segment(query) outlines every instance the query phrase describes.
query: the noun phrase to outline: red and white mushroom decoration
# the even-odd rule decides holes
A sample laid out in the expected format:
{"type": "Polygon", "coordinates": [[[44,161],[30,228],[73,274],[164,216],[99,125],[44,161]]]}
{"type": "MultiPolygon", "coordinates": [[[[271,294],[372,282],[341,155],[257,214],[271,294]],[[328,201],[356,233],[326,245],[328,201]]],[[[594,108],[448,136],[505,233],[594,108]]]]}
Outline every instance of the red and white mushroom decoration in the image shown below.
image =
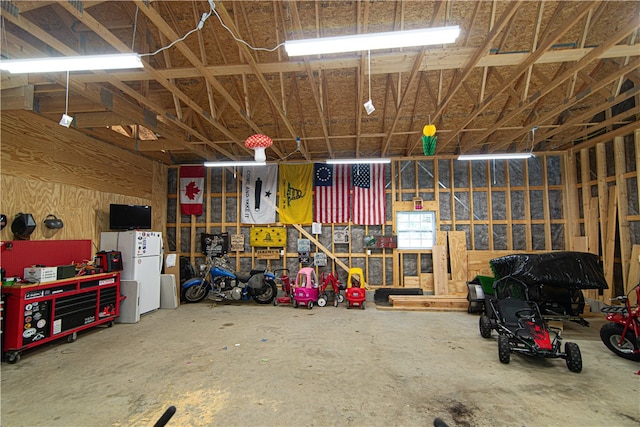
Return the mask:
{"type": "Polygon", "coordinates": [[[266,162],[266,156],[265,149],[271,146],[273,142],[271,138],[265,135],[261,134],[254,134],[245,140],[244,146],[251,149],[255,150],[254,157],[256,162],[266,162]]]}

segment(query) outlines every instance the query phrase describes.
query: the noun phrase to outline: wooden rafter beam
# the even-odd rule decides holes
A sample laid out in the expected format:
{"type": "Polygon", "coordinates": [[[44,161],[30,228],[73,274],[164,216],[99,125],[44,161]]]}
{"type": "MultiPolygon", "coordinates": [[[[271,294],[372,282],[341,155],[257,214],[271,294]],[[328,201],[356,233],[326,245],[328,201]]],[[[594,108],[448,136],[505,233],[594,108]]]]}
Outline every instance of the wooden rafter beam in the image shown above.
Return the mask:
{"type": "MultiPolygon", "coordinates": [[[[452,100],[455,94],[462,84],[470,74],[474,67],[478,65],[483,57],[486,57],[493,42],[500,32],[504,30],[503,37],[499,44],[501,49],[506,39],[510,29],[510,24],[514,18],[520,4],[517,2],[511,2],[509,7],[501,16],[497,24],[494,25],[495,13],[495,3],[492,4],[492,15],[489,33],[485,39],[485,43],[479,48],[477,48],[474,54],[466,64],[464,70],[458,75],[454,76],[456,84],[451,87],[447,93],[447,98],[441,102],[440,98],[442,79],[442,71],[440,77],[440,85],[438,93],[438,106],[433,121],[436,122],[438,118],[442,119],[442,114],[448,102],[452,100]]],[[[484,88],[489,76],[488,67],[486,67],[483,73],[482,82],[482,87],[479,95],[478,104],[484,99],[484,88]]],[[[414,151],[419,144],[419,142],[409,150],[409,155],[414,151]]]]}
{"type": "Polygon", "coordinates": [[[73,127],[78,129],[85,128],[104,127],[116,125],[131,125],[136,124],[135,120],[129,117],[125,117],[109,111],[110,112],[99,112],[77,113],[73,115],[74,119],[73,127]]]}
{"type": "MultiPolygon", "coordinates": [[[[368,83],[365,79],[365,70],[370,59],[370,56],[363,51],[360,56],[360,65],[359,65],[356,79],[357,97],[355,101],[356,133],[355,146],[355,152],[356,154],[360,153],[361,147],[361,138],[360,138],[362,127],[362,114],[363,108],[362,101],[364,97],[364,86],[368,83]]],[[[356,4],[358,19],[357,17],[358,32],[362,33],[366,31],[368,27],[369,11],[369,2],[365,0],[359,0],[356,4]],[[360,9],[361,11],[360,3],[364,5],[364,10],[361,15],[360,9]]],[[[368,70],[368,74],[370,75],[370,70],[368,70]]]]}
{"type": "MultiPolygon", "coordinates": [[[[610,74],[605,78],[601,79],[585,90],[580,92],[569,99],[565,99],[565,101],[554,108],[537,119],[539,123],[545,123],[565,110],[586,97],[598,92],[619,77],[632,71],[640,66],[640,58],[637,58],[626,66],[619,69],[615,72],[610,74]]],[[[557,87],[561,82],[570,78],[575,70],[569,69],[559,77],[549,84],[550,87],[557,87]]],[[[522,129],[515,132],[508,137],[511,142],[523,136],[530,130],[527,126],[522,129]]],[[[505,144],[496,144],[495,149],[503,148],[505,144]]],[[[482,139],[481,135],[476,141],[482,139]]],[[[485,136],[486,133],[480,134],[485,136]]]]}
{"type": "MultiPolygon", "coordinates": [[[[298,136],[298,132],[294,128],[281,105],[279,100],[273,92],[262,72],[261,73],[253,53],[246,44],[237,42],[237,44],[245,59],[249,64],[254,74],[271,103],[272,107],[276,110],[282,122],[285,126],[293,139],[298,136]]],[[[230,28],[234,34],[239,34],[238,30],[234,22],[229,15],[228,12],[222,3],[218,3],[216,7],[224,24],[230,28]]],[[[271,146],[278,156],[283,157],[283,153],[276,147],[271,146]]]]}
{"type": "Polygon", "coordinates": [[[457,77],[456,82],[449,90],[445,97],[439,105],[432,120],[435,121],[441,116],[449,102],[450,102],[457,91],[462,87],[462,83],[467,79],[474,67],[476,67],[482,57],[487,55],[494,40],[497,36],[511,20],[523,2],[518,0],[509,3],[505,11],[495,26],[486,37],[483,44],[479,47],[469,59],[462,70],[457,77]]]}
{"type": "MultiPolygon", "coordinates": [[[[414,65],[409,76],[404,93],[397,99],[396,106],[396,113],[387,132],[386,140],[381,147],[381,156],[386,155],[394,135],[394,132],[400,118],[403,107],[405,105],[404,101],[418,78],[421,64],[426,54],[426,49],[421,49],[414,62],[414,65]]],[[[438,2],[436,5],[436,9],[431,21],[432,25],[442,12],[444,2],[438,2]]],[[[398,86],[398,90],[400,90],[401,85],[399,81],[398,86]]],[[[399,73],[398,75],[400,80],[401,73],[399,73]]],[[[386,116],[384,118],[386,121],[386,116]]]]}
{"type": "Polygon", "coordinates": [[[576,133],[572,134],[565,139],[573,141],[586,140],[590,136],[602,130],[606,130],[607,127],[613,124],[626,123],[630,123],[624,121],[630,117],[634,118],[630,121],[635,121],[635,117],[640,111],[640,106],[637,106],[630,109],[609,118],[595,125],[589,126],[582,130],[578,130],[576,133]]]}
{"type": "MultiPolygon", "coordinates": [[[[322,103],[321,95],[319,92],[319,87],[316,83],[316,79],[314,75],[314,71],[311,67],[308,57],[303,57],[304,71],[306,71],[311,89],[322,130],[325,143],[330,156],[333,157],[331,143],[329,139],[329,132],[327,120],[322,103]]],[[[302,24],[295,1],[289,1],[288,4],[293,20],[294,27],[299,35],[303,35],[302,24]]],[[[307,149],[302,153],[306,159],[309,159],[307,149]]]]}
{"type": "MultiPolygon", "coordinates": [[[[541,90],[534,94],[518,108],[515,109],[501,120],[497,122],[486,132],[476,137],[474,141],[478,143],[488,137],[491,133],[490,129],[494,130],[504,125],[526,109],[531,107],[531,104],[538,101],[557,87],[570,78],[577,72],[589,65],[589,63],[596,59],[600,53],[621,40],[631,32],[637,30],[637,25],[634,19],[597,48],[570,67],[559,76],[552,81],[542,87],[541,90]]],[[[473,120],[467,119],[463,127],[473,120]]],[[[564,108],[568,107],[565,103],[564,108]]],[[[459,131],[460,127],[455,130],[459,131]]]]}
{"type": "Polygon", "coordinates": [[[638,122],[633,122],[628,124],[610,131],[606,133],[591,139],[581,142],[577,144],[573,145],[573,141],[568,142],[560,149],[570,150],[576,152],[582,149],[586,148],[590,148],[600,143],[612,141],[614,137],[618,136],[622,136],[630,134],[637,130],[639,126],[638,122]]]}
{"type": "MultiPolygon", "coordinates": [[[[472,122],[477,117],[501,94],[510,87],[511,83],[517,79],[529,66],[535,63],[537,59],[541,57],[543,53],[552,47],[557,40],[583,18],[586,13],[598,3],[596,2],[584,2],[573,15],[571,20],[560,27],[543,40],[537,51],[531,53],[528,58],[516,67],[505,83],[501,85],[493,91],[492,95],[483,100],[463,121],[445,141],[438,146],[437,153],[441,151],[454,141],[458,133],[472,122]]],[[[488,136],[488,132],[484,137],[488,136]]]]}
{"type": "MultiPolygon", "coordinates": [[[[236,113],[250,125],[256,132],[260,132],[259,127],[252,121],[248,118],[246,113],[242,108],[213,75],[191,49],[182,40],[174,45],[200,73],[199,77],[203,77],[210,82],[214,89],[220,93],[229,103],[236,113]]],[[[200,115],[209,123],[241,147],[245,152],[250,153],[250,150],[246,149],[243,144],[243,140],[234,134],[204,111],[198,104],[176,87],[170,84],[170,82],[161,78],[160,75],[156,75],[155,79],[170,92],[178,96],[180,100],[200,115]]],[[[134,2],[145,15],[158,29],[162,33],[170,40],[178,40],[179,36],[150,4],[143,1],[135,0],[134,2]]],[[[120,41],[110,40],[114,37],[109,37],[105,39],[118,49],[123,49],[120,41]]],[[[223,154],[231,159],[236,158],[229,151],[221,150],[223,154]]],[[[150,65],[146,64],[144,69],[149,69],[153,74],[157,74],[157,70],[153,69],[150,65]]],[[[93,30],[104,38],[105,36],[98,32],[93,22],[90,22],[93,30]]],[[[93,18],[88,19],[84,17],[83,22],[89,24],[87,20],[91,21],[93,18]]],[[[216,149],[216,144],[212,144],[212,148],[216,149]]]]}
{"type": "MultiPolygon", "coordinates": [[[[359,56],[350,58],[330,59],[325,58],[313,59],[290,60],[286,62],[260,63],[256,66],[264,74],[305,72],[307,62],[311,71],[347,69],[359,69],[361,60],[359,56]]],[[[476,50],[472,48],[452,48],[448,49],[429,49],[421,66],[421,71],[433,71],[459,69],[465,66],[471,56],[476,50]]],[[[372,58],[371,71],[373,75],[411,71],[417,53],[409,52],[377,54],[372,58]]],[[[590,47],[546,51],[533,64],[546,64],[578,61],[596,48],[590,47]]],[[[487,55],[478,61],[476,68],[516,66],[529,57],[530,53],[520,52],[516,53],[500,53],[487,55]]],[[[245,64],[206,66],[207,70],[216,77],[233,76],[252,73],[250,66],[245,64]]],[[[640,56],[640,42],[632,45],[615,45],[600,55],[598,59],[640,56]]],[[[183,67],[160,70],[156,70],[163,79],[185,79],[202,77],[198,70],[192,67],[183,67]]],[[[113,70],[108,74],[124,82],[148,80],[155,80],[146,70],[126,71],[113,70]]],[[[75,77],[82,83],[96,83],[105,82],[105,77],[88,74],[75,77]]],[[[35,84],[43,77],[33,76],[35,84]]]]}
{"type": "MultiPolygon", "coordinates": [[[[146,123],[146,116],[144,109],[126,100],[102,86],[79,83],[75,78],[69,81],[69,90],[78,93],[99,105],[103,105],[103,97],[106,92],[112,101],[108,108],[121,115],[135,118],[141,123],[146,123]]],[[[18,27],[23,29],[65,55],[78,55],[78,53],[50,35],[32,22],[19,15],[14,16],[7,14],[3,17],[18,27]]],[[[158,114],[163,114],[164,110],[153,102],[139,95],[112,75],[102,71],[94,72],[101,75],[101,80],[107,82],[145,104],[158,114]]],[[[170,135],[182,139],[181,135],[177,136],[174,129],[167,126],[153,125],[147,123],[152,128],[163,135],[170,135]]],[[[185,148],[206,159],[211,157],[210,153],[185,142],[185,148]]],[[[52,78],[64,88],[66,81],[61,78],[52,78]]],[[[183,125],[173,120],[169,117],[165,117],[166,122],[183,125]]],[[[36,51],[34,47],[29,46],[30,51],[36,51]]]]}
{"type": "MultiPolygon", "coordinates": [[[[532,52],[536,50],[541,26],[543,13],[544,9],[544,2],[539,2],[538,6],[538,10],[535,27],[532,43],[530,49],[532,52]]],[[[530,82],[532,71],[535,64],[531,64],[527,70],[521,100],[527,99],[530,82]]]]}
{"type": "Polygon", "coordinates": [[[616,97],[610,98],[603,104],[598,104],[565,122],[554,128],[546,128],[539,136],[539,140],[549,140],[554,136],[580,125],[582,123],[589,120],[596,115],[604,110],[609,108],[614,105],[623,102],[639,93],[640,93],[640,86],[637,86],[627,91],[622,93],[616,97]]]}
{"type": "Polygon", "coordinates": [[[381,155],[385,156],[388,150],[390,145],[393,138],[393,133],[396,127],[401,115],[403,109],[404,101],[409,92],[413,89],[413,85],[415,82],[419,73],[419,65],[423,58],[425,50],[421,50],[422,55],[419,54],[415,61],[415,65],[410,75],[404,92],[401,99],[399,101],[397,110],[391,125],[387,132],[386,141],[383,145],[381,151],[381,155]]]}

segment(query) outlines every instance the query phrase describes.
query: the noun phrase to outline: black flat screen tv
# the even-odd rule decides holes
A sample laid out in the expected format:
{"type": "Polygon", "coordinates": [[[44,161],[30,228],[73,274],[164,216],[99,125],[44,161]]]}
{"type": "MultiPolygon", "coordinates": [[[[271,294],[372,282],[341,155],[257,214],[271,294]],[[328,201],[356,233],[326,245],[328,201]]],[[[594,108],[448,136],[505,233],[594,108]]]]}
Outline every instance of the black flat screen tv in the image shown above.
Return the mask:
{"type": "Polygon", "coordinates": [[[110,230],[126,230],[151,229],[151,206],[137,205],[111,204],[110,207],[110,230]]]}

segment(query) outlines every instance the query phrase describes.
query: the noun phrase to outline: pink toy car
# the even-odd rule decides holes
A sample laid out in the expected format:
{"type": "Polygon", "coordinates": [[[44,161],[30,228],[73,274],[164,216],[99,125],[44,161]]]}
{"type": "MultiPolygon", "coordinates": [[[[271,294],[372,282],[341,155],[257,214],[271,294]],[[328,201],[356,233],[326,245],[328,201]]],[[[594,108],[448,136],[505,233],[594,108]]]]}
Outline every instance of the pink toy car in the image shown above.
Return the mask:
{"type": "Polygon", "coordinates": [[[319,287],[317,277],[314,269],[309,267],[300,269],[296,277],[294,291],[294,299],[293,304],[296,308],[300,305],[306,305],[309,309],[313,308],[314,303],[318,302],[319,292],[319,287]]]}

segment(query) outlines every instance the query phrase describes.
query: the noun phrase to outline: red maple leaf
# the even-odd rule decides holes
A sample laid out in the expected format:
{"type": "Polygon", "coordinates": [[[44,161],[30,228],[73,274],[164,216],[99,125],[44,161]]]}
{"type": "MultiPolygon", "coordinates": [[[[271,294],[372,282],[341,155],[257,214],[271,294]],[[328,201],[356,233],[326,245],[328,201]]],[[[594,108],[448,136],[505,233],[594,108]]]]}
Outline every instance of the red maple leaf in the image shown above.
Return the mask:
{"type": "Polygon", "coordinates": [[[191,200],[195,199],[197,195],[201,191],[193,180],[186,186],[185,191],[185,193],[187,197],[191,200]]]}

